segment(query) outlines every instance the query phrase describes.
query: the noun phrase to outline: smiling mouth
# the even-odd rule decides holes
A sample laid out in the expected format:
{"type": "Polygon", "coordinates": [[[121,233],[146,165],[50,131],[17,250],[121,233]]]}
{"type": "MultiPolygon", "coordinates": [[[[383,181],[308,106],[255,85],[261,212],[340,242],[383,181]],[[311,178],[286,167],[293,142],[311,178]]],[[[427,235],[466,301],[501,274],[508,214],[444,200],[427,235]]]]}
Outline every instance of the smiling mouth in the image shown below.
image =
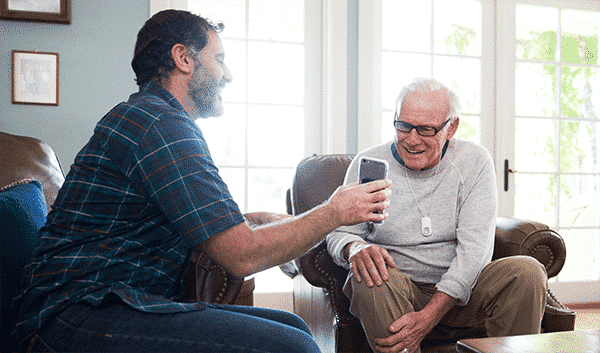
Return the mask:
{"type": "Polygon", "coordinates": [[[404,150],[408,153],[412,155],[416,155],[426,152],[424,151],[414,151],[409,149],[405,146],[402,146],[404,150]]]}

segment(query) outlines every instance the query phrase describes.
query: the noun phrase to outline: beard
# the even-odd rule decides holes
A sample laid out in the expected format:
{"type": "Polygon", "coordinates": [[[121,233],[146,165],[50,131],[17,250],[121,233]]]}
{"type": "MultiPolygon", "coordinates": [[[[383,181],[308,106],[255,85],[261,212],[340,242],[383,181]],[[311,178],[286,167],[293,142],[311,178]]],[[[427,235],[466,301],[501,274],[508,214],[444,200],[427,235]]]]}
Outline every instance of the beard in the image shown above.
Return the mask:
{"type": "Polygon", "coordinates": [[[193,101],[197,109],[197,114],[199,118],[204,118],[220,116],[223,114],[224,110],[222,103],[222,99],[220,95],[220,90],[224,84],[218,82],[214,79],[201,67],[199,63],[197,63],[193,74],[188,84],[188,88],[191,100],[193,101]]]}

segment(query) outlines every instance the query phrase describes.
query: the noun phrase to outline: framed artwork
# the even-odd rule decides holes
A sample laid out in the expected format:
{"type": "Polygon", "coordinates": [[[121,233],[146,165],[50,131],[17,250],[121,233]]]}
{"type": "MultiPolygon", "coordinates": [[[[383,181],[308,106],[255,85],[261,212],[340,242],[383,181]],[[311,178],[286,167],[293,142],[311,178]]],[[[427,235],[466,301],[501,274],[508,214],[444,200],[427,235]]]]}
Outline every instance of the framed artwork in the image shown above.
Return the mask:
{"type": "Polygon", "coordinates": [[[71,0],[0,0],[0,18],[9,20],[32,21],[71,24],[71,0]]]}
{"type": "Polygon", "coordinates": [[[58,53],[50,53],[12,50],[12,104],[19,104],[53,105],[57,106],[59,101],[59,67],[58,63],[59,59],[58,53]]]}

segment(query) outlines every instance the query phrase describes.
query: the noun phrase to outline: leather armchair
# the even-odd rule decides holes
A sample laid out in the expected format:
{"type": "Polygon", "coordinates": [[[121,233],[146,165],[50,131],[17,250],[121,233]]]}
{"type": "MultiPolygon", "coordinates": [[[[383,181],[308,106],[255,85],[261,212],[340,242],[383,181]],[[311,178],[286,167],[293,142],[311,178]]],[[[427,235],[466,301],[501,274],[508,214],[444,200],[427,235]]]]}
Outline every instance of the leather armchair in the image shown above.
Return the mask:
{"type": "MultiPolygon", "coordinates": [[[[294,279],[294,297],[295,311],[306,321],[317,341],[324,350],[333,350],[337,352],[371,352],[359,321],[349,313],[349,301],[341,291],[347,275],[348,271],[336,265],[331,258],[324,241],[282,269],[294,279]],[[321,319],[317,318],[316,307],[322,309],[321,319]],[[328,302],[328,305],[322,305],[319,300],[328,302]]],[[[537,222],[512,218],[499,217],[497,221],[494,255],[493,259],[514,255],[527,255],[535,257],[546,267],[549,277],[555,277],[563,267],[566,255],[565,245],[560,235],[543,224],[537,222]]],[[[298,164],[292,187],[288,192],[287,203],[289,214],[300,214],[325,201],[343,181],[347,168],[354,155],[325,155],[308,157],[298,164]]],[[[546,332],[574,330],[575,313],[563,305],[548,291],[547,297],[548,302],[542,324],[542,330],[546,332]]],[[[422,352],[456,352],[456,341],[463,338],[483,337],[486,332],[462,331],[449,331],[444,339],[428,337],[422,342],[422,352]]]]}

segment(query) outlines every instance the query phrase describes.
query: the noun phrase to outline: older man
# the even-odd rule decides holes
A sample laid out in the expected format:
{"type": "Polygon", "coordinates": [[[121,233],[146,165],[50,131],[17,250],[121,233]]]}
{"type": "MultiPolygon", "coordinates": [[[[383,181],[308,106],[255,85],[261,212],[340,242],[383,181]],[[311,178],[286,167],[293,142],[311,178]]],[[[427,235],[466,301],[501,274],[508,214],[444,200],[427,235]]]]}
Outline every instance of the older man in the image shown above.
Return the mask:
{"type": "MultiPolygon", "coordinates": [[[[157,14],[147,21],[138,34],[132,65],[141,89],[126,101],[114,107],[98,124],[89,142],[77,156],[43,228],[31,262],[27,268],[23,291],[15,302],[20,308],[19,320],[13,334],[23,350],[86,352],[96,351],[221,352],[310,352],[319,351],[305,323],[293,314],[265,309],[204,303],[182,303],[182,280],[189,263],[191,249],[199,247],[235,275],[245,276],[295,258],[320,241],[335,227],[369,221],[382,221],[387,215],[373,213],[389,206],[389,180],[340,188],[326,203],[304,214],[251,229],[230,194],[210,156],[205,140],[194,119],[222,115],[221,89],[233,78],[224,62],[224,49],[218,34],[221,27],[188,12],[169,10],[157,14]]],[[[273,221],[283,217],[275,215],[266,220],[273,221]]]]}
{"type": "Polygon", "coordinates": [[[482,328],[491,336],[498,336],[539,333],[545,305],[547,278],[544,267],[533,258],[516,257],[490,262],[492,256],[497,205],[496,183],[492,158],[485,148],[473,143],[453,138],[458,128],[460,103],[455,93],[434,79],[420,77],[403,88],[397,101],[394,125],[396,129],[395,141],[370,148],[358,154],[348,169],[345,184],[357,181],[358,159],[363,156],[389,161],[389,178],[393,181],[389,217],[383,224],[365,223],[349,227],[341,227],[327,237],[328,249],[336,263],[351,270],[343,291],[351,300],[351,313],[360,319],[372,348],[384,352],[419,352],[422,338],[441,327],[482,328]]]}

